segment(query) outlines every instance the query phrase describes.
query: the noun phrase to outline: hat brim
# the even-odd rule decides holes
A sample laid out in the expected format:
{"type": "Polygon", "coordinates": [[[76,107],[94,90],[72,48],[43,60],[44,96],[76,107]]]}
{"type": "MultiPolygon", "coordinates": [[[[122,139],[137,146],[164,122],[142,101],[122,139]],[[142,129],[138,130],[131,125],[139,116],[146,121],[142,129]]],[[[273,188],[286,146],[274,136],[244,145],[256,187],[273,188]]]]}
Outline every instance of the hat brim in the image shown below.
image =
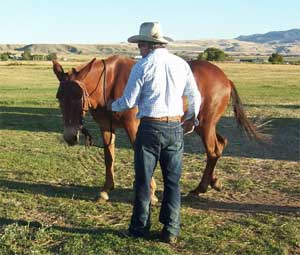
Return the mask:
{"type": "Polygon", "coordinates": [[[162,38],[158,38],[156,39],[151,37],[140,35],[135,35],[133,36],[132,36],[128,38],[128,42],[133,43],[137,43],[141,41],[151,42],[156,43],[168,44],[168,41],[166,39],[162,38]]]}

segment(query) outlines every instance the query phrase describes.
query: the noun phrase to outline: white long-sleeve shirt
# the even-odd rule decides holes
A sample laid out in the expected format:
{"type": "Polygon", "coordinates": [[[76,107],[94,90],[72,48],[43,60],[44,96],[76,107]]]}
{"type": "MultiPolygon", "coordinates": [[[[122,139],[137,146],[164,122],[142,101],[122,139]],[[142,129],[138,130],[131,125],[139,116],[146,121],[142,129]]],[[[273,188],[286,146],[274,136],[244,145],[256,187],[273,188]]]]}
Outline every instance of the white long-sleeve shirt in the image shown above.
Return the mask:
{"type": "MultiPolygon", "coordinates": [[[[158,117],[183,115],[183,105],[182,96],[187,96],[188,100],[188,111],[186,117],[188,119],[194,116],[196,118],[200,110],[201,96],[196,84],[193,74],[188,64],[184,60],[177,56],[168,52],[168,50],[164,48],[159,48],[152,51],[145,57],[136,63],[133,67],[122,97],[121,97],[112,103],[112,111],[120,112],[133,107],[138,106],[138,111],[137,118],[141,118],[145,116],[150,117],[158,117]]],[[[198,121],[196,121],[197,126],[198,121]]]]}

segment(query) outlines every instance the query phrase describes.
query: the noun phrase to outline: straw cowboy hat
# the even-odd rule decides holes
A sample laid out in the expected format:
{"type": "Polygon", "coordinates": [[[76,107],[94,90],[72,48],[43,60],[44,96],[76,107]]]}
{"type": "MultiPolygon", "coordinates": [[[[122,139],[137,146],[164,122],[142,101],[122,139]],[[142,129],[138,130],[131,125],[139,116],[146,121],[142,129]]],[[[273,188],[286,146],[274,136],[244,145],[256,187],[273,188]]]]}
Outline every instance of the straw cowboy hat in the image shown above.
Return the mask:
{"type": "Polygon", "coordinates": [[[160,24],[157,22],[146,22],[141,24],[139,32],[139,35],[135,35],[128,38],[128,42],[132,43],[136,43],[140,41],[145,41],[149,42],[167,44],[168,42],[167,40],[163,38],[162,30],[160,24]]]}

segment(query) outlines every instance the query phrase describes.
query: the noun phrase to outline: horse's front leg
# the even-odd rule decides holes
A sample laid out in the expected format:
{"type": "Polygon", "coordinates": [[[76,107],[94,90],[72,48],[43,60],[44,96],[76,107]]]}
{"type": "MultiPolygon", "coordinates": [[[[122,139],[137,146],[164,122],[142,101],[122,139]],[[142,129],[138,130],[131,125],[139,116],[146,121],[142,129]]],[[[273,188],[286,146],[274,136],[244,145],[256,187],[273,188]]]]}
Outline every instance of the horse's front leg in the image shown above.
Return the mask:
{"type": "Polygon", "coordinates": [[[100,195],[100,199],[107,200],[109,200],[109,191],[113,190],[115,185],[114,178],[114,171],[115,151],[115,131],[113,130],[101,130],[103,139],[104,149],[104,155],[106,171],[105,176],[105,182],[103,187],[101,190],[100,195]]]}

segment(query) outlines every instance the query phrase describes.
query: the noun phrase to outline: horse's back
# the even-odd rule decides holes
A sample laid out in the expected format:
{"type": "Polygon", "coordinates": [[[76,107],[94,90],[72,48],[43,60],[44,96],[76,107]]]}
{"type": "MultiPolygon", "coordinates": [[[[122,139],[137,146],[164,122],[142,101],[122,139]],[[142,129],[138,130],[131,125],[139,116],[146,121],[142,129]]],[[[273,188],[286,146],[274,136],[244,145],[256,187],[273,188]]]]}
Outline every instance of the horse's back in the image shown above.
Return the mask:
{"type": "Polygon", "coordinates": [[[189,62],[189,64],[191,68],[195,78],[198,86],[202,94],[205,94],[206,90],[219,88],[217,89],[229,89],[231,88],[229,80],[223,71],[217,66],[207,61],[204,61],[194,60],[189,62]]]}
{"type": "Polygon", "coordinates": [[[199,117],[204,118],[209,115],[210,118],[216,118],[216,121],[222,115],[226,108],[230,98],[231,88],[230,81],[225,74],[220,68],[213,64],[207,61],[194,60],[189,62],[189,64],[194,75],[196,82],[201,94],[202,99],[202,103],[200,112],[199,117]]]}

